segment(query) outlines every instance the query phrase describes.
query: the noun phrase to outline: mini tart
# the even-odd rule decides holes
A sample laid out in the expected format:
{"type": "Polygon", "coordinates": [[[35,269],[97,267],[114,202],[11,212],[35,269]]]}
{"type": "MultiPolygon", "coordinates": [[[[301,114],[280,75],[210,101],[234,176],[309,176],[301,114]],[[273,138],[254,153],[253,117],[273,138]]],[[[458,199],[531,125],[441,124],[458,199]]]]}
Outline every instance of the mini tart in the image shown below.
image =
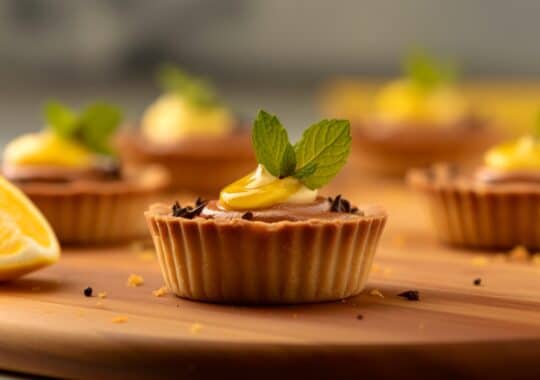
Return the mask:
{"type": "Polygon", "coordinates": [[[103,180],[91,179],[80,179],[63,182],[51,181],[33,181],[28,179],[18,182],[14,182],[36,205],[50,223],[61,243],[66,244],[94,244],[119,243],[147,236],[147,230],[141,214],[158,196],[168,186],[168,175],[164,170],[158,167],[147,167],[132,171],[126,171],[120,179],[103,180]]]}
{"type": "Polygon", "coordinates": [[[438,236],[441,241],[452,245],[472,248],[493,249],[506,249],[521,245],[533,250],[540,249],[540,182],[488,182],[480,181],[472,175],[460,174],[455,167],[443,165],[429,169],[412,169],[407,176],[408,183],[423,194],[427,200],[438,236]]]}
{"type": "Polygon", "coordinates": [[[395,176],[402,175],[410,168],[427,166],[436,162],[458,162],[466,165],[476,161],[485,149],[499,141],[500,137],[496,131],[490,129],[488,123],[473,117],[454,123],[455,124],[440,126],[416,125],[412,123],[397,125],[390,125],[375,121],[365,122],[353,128],[353,152],[352,157],[356,167],[378,174],[395,176]]]}
{"type": "Polygon", "coordinates": [[[380,208],[373,206],[361,209],[363,213],[358,215],[345,213],[332,217],[323,216],[293,221],[289,220],[266,222],[259,218],[257,211],[253,211],[247,220],[233,213],[228,217],[197,217],[190,219],[172,216],[170,205],[155,204],[145,214],[156,249],[159,263],[166,284],[177,296],[195,300],[223,303],[258,304],[286,304],[331,301],[355,295],[363,290],[371,267],[377,244],[387,218],[386,213],[380,208]]]}
{"type": "Polygon", "coordinates": [[[216,196],[219,192],[223,183],[228,183],[251,169],[255,164],[255,159],[251,147],[251,138],[247,131],[237,130],[232,133],[222,136],[196,137],[188,137],[177,143],[169,145],[156,144],[149,141],[137,132],[125,132],[120,135],[118,142],[121,157],[126,165],[156,164],[165,168],[170,174],[170,191],[188,191],[206,196],[216,196]]]}

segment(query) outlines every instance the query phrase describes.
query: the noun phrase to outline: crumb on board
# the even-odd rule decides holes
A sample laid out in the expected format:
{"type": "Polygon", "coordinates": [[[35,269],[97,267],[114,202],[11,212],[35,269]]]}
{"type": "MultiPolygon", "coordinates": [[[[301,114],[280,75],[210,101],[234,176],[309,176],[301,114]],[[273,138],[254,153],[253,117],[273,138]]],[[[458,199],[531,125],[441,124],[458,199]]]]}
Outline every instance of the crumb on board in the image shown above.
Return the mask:
{"type": "Polygon", "coordinates": [[[376,297],[384,298],[384,295],[377,289],[373,289],[368,293],[372,296],[378,296],[376,297]]]}
{"type": "Polygon", "coordinates": [[[481,286],[482,282],[482,279],[481,278],[477,278],[473,280],[473,285],[477,286],[481,286]]]}
{"type": "Polygon", "coordinates": [[[364,318],[364,316],[362,314],[358,314],[356,317],[357,320],[363,320],[364,318]]]}
{"type": "Polygon", "coordinates": [[[112,322],[118,324],[127,323],[128,321],[128,317],[124,315],[119,315],[112,318],[112,322]]]}
{"type": "Polygon", "coordinates": [[[97,301],[95,306],[100,308],[103,307],[103,302],[99,301],[97,301]]]}
{"type": "Polygon", "coordinates": [[[530,254],[528,250],[523,246],[519,245],[514,248],[509,252],[507,257],[508,261],[517,262],[525,262],[529,260],[530,256],[530,254]]]}
{"type": "Polygon", "coordinates": [[[532,258],[532,263],[535,265],[540,266],[540,253],[536,253],[532,258]]]}
{"type": "Polygon", "coordinates": [[[168,290],[166,286],[163,286],[153,291],[152,290],[152,294],[156,297],[161,297],[167,294],[168,292],[168,290]]]}
{"type": "Polygon", "coordinates": [[[471,259],[471,264],[474,266],[484,266],[488,264],[489,264],[489,260],[487,257],[483,256],[476,256],[471,259]]]}
{"type": "Polygon", "coordinates": [[[135,274],[130,274],[127,281],[127,285],[130,287],[137,287],[142,285],[143,283],[144,285],[144,279],[142,276],[135,274]]]}
{"type": "Polygon", "coordinates": [[[400,293],[396,296],[401,297],[406,299],[409,301],[419,301],[420,299],[419,291],[417,290],[412,289],[400,293]]]}
{"type": "Polygon", "coordinates": [[[103,299],[107,297],[107,292],[103,291],[99,292],[98,292],[97,296],[99,297],[97,298],[103,299]]]}
{"type": "Polygon", "coordinates": [[[198,323],[193,323],[190,328],[190,332],[193,334],[197,334],[201,331],[203,327],[202,324],[198,323]]]}

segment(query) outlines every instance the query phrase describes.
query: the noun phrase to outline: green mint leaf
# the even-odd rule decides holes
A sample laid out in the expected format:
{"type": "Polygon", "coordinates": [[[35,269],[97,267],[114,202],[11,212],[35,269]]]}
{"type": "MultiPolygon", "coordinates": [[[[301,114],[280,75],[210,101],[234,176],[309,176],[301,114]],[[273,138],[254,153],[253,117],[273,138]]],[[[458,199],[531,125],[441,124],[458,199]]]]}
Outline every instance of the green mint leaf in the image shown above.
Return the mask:
{"type": "Polygon", "coordinates": [[[311,189],[316,189],[322,187],[335,177],[344,165],[351,150],[351,142],[350,125],[349,121],[332,119],[333,120],[323,120],[313,125],[304,132],[302,138],[295,146],[297,166],[300,169],[296,172],[301,174],[301,180],[305,186],[311,189]],[[304,173],[310,173],[306,176],[304,173]],[[311,168],[315,165],[315,169],[311,168]]]}
{"type": "Polygon", "coordinates": [[[314,174],[317,169],[317,164],[313,162],[309,164],[308,164],[303,167],[299,169],[294,173],[294,177],[300,180],[301,180],[314,174]]]}
{"type": "Polygon", "coordinates": [[[438,60],[430,56],[424,52],[416,52],[409,55],[404,64],[404,70],[408,77],[417,85],[421,88],[428,90],[443,84],[455,81],[457,76],[456,68],[452,65],[438,60]]]}
{"type": "Polygon", "coordinates": [[[288,143],[282,158],[281,166],[280,171],[280,177],[285,177],[293,175],[296,169],[296,154],[294,148],[292,144],[288,143]]]}
{"type": "Polygon", "coordinates": [[[80,117],[80,125],[78,135],[82,143],[95,152],[103,154],[112,154],[112,150],[110,144],[112,136],[116,131],[122,119],[122,113],[118,107],[101,102],[97,102],[86,107],[80,117]]]}
{"type": "Polygon", "coordinates": [[[282,177],[292,175],[296,166],[296,156],[294,153],[294,149],[290,143],[287,132],[277,117],[261,110],[255,120],[252,135],[252,142],[255,152],[257,162],[261,164],[275,177],[282,177]]]}
{"type": "Polygon", "coordinates": [[[179,93],[195,105],[204,107],[218,105],[218,99],[217,92],[213,86],[205,79],[190,75],[176,66],[170,64],[166,64],[159,68],[157,76],[157,80],[161,88],[165,91],[179,93]]]}
{"type": "Polygon", "coordinates": [[[47,125],[58,135],[67,138],[72,137],[76,132],[78,128],[78,115],[71,109],[57,101],[48,101],[44,107],[44,114],[47,125]]]}

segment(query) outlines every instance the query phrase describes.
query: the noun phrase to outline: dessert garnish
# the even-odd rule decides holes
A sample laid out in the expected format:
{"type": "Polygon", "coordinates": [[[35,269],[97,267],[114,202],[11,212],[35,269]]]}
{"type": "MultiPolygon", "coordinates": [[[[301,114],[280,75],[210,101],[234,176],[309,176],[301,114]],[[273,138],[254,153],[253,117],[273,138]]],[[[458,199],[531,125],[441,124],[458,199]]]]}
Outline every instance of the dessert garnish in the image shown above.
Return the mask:
{"type": "Polygon", "coordinates": [[[417,290],[408,290],[398,294],[398,296],[406,299],[409,301],[419,301],[420,297],[419,296],[419,291],[417,290]]]}
{"type": "Polygon", "coordinates": [[[188,101],[198,106],[207,107],[215,106],[219,104],[219,99],[215,87],[206,79],[189,74],[179,67],[172,64],[164,64],[159,69],[157,73],[157,81],[164,92],[179,94],[188,101]]]}
{"type": "MultiPolygon", "coordinates": [[[[81,111],[77,112],[56,101],[51,101],[46,104],[44,111],[46,126],[42,132],[23,135],[9,143],[4,152],[4,172],[11,177],[19,177],[20,172],[27,171],[31,168],[47,168],[49,172],[56,172],[62,169],[71,171],[99,167],[105,176],[115,178],[119,177],[118,166],[111,161],[110,157],[115,154],[111,146],[111,137],[115,132],[122,118],[120,110],[115,106],[101,102],[90,104],[81,111]]],[[[33,177],[43,175],[32,169],[33,177]]]]}
{"type": "Polygon", "coordinates": [[[330,210],[332,212],[350,213],[355,214],[361,214],[357,207],[351,207],[351,205],[349,201],[341,196],[341,194],[334,197],[336,198],[329,197],[328,200],[331,203],[330,210]]]}
{"type": "Polygon", "coordinates": [[[150,141],[161,144],[170,144],[188,136],[218,136],[226,134],[232,131],[235,124],[234,117],[228,109],[222,105],[215,89],[207,80],[189,74],[174,65],[164,65],[158,72],[158,83],[164,92],[162,96],[147,109],[142,119],[142,132],[150,141]]]}
{"type": "Polygon", "coordinates": [[[86,287],[83,292],[86,297],[91,297],[93,293],[93,291],[92,287],[86,287]]]}
{"type": "Polygon", "coordinates": [[[420,122],[414,125],[430,126],[451,124],[464,118],[468,112],[468,107],[463,97],[455,88],[454,83],[456,76],[456,71],[452,65],[438,61],[424,53],[420,52],[411,55],[405,62],[404,66],[405,78],[391,82],[381,90],[375,100],[375,110],[378,118],[385,122],[393,123],[408,122],[420,122]]]}
{"type": "Polygon", "coordinates": [[[208,203],[199,197],[196,201],[194,207],[190,206],[182,207],[178,201],[172,206],[172,215],[176,217],[181,217],[189,219],[193,219],[194,217],[199,216],[202,211],[206,205],[208,203]]]}
{"type": "Polygon", "coordinates": [[[478,286],[480,286],[482,282],[481,278],[476,278],[475,280],[474,278],[473,285],[478,286]]]}
{"type": "Polygon", "coordinates": [[[484,166],[477,171],[476,176],[478,180],[489,183],[536,182],[540,182],[540,118],[539,116],[536,125],[536,130],[515,140],[502,143],[489,149],[484,156],[484,166]]]}
{"type": "Polygon", "coordinates": [[[446,85],[455,81],[457,76],[456,67],[448,62],[445,62],[427,54],[426,52],[420,51],[415,51],[406,58],[404,65],[404,70],[408,79],[418,87],[428,91],[440,86],[446,85]]]}
{"type": "Polygon", "coordinates": [[[253,213],[248,211],[249,212],[245,212],[242,216],[242,219],[249,220],[253,220],[253,213]]]}
{"type": "Polygon", "coordinates": [[[241,210],[248,210],[264,208],[280,203],[311,203],[317,198],[317,189],[329,182],[342,168],[350,152],[351,139],[349,122],[345,120],[323,120],[313,125],[304,131],[301,140],[294,145],[290,143],[287,132],[277,117],[261,110],[255,120],[252,135],[252,140],[257,160],[259,164],[255,171],[224,188],[221,193],[219,203],[224,209],[241,210]]]}

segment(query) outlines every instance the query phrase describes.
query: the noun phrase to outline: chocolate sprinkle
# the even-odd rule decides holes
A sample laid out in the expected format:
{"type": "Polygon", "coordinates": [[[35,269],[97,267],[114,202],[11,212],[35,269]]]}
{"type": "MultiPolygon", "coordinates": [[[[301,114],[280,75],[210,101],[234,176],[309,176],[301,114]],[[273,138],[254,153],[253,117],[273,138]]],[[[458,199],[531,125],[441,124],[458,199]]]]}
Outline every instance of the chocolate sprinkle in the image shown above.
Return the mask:
{"type": "Polygon", "coordinates": [[[199,196],[195,203],[195,207],[189,206],[183,208],[177,200],[172,207],[172,215],[175,217],[180,217],[188,219],[192,219],[197,216],[199,216],[202,211],[208,202],[203,200],[199,196]]]}
{"type": "Polygon", "coordinates": [[[249,221],[253,220],[254,215],[253,214],[253,213],[249,211],[247,212],[242,215],[242,219],[248,220],[249,221]]]}
{"type": "Polygon", "coordinates": [[[406,298],[407,300],[412,301],[419,301],[419,294],[418,290],[408,290],[397,295],[400,297],[406,298]]]}
{"type": "Polygon", "coordinates": [[[338,195],[334,198],[328,197],[328,201],[331,203],[330,210],[331,212],[335,212],[348,213],[363,215],[363,213],[356,207],[351,207],[351,203],[340,195],[338,195]]]}
{"type": "Polygon", "coordinates": [[[93,291],[92,287],[89,287],[85,288],[83,292],[85,297],[91,297],[93,292],[93,291]]]}
{"type": "Polygon", "coordinates": [[[474,278],[473,284],[476,286],[480,286],[482,281],[481,278],[476,278],[475,280],[474,278]]]}

